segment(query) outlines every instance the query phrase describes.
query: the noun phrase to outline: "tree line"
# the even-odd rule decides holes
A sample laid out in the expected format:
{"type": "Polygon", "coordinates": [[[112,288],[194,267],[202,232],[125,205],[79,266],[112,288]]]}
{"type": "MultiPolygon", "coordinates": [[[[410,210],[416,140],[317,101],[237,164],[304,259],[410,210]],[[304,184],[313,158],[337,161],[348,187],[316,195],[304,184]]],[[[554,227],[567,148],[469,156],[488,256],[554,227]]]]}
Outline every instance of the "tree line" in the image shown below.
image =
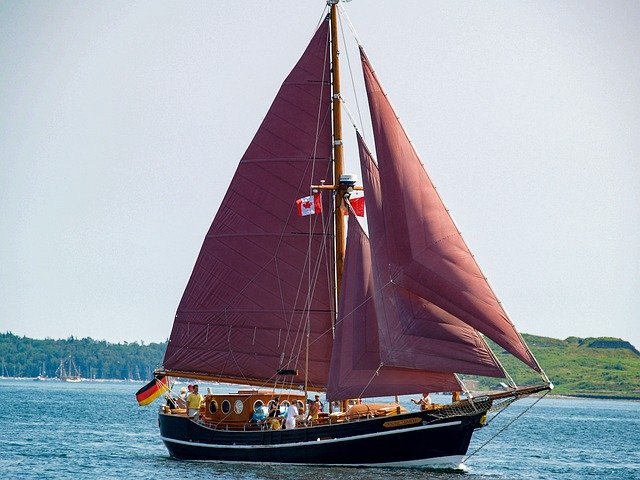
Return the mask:
{"type": "Polygon", "coordinates": [[[41,340],[18,336],[10,332],[0,334],[0,376],[23,377],[35,377],[39,375],[54,377],[63,361],[67,370],[71,360],[83,378],[151,380],[153,370],[161,366],[162,361],[167,342],[146,344],[134,342],[130,343],[126,342],[114,344],[89,338],[78,339],[73,337],[58,340],[48,339],[41,340]]]}

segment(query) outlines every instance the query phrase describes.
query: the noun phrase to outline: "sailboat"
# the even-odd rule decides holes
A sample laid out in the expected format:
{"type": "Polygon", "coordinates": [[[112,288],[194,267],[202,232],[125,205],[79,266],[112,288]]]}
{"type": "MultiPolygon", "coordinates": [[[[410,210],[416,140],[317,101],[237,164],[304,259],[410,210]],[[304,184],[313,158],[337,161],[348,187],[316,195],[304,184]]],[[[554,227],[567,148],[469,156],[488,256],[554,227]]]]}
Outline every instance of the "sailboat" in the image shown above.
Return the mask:
{"type": "Polygon", "coordinates": [[[46,368],[44,360],[42,363],[42,367],[39,374],[38,375],[34,380],[37,381],[43,381],[48,380],[48,378],[46,372],[46,368]]]}
{"type": "Polygon", "coordinates": [[[64,381],[69,382],[77,383],[82,381],[82,378],[80,374],[76,365],[71,356],[66,359],[61,359],[60,364],[56,372],[57,378],[64,381]]]}
{"type": "Polygon", "coordinates": [[[172,457],[184,460],[390,467],[461,465],[474,431],[485,426],[488,415],[523,397],[550,390],[553,386],[498,300],[435,189],[361,44],[359,50],[375,143],[369,145],[359,131],[355,132],[363,185],[357,184],[357,176],[343,173],[342,103],[338,39],[339,13],[345,14],[338,0],[328,0],[326,14],[303,53],[283,83],[240,163],[209,229],[177,310],[162,367],[155,372],[155,379],[183,378],[239,385],[237,392],[207,394],[193,414],[170,399],[159,411],[160,435],[172,457]],[[541,376],[538,384],[517,386],[488,345],[487,338],[541,376]],[[406,409],[397,397],[426,392],[453,392],[451,402],[406,409]],[[476,393],[467,388],[460,375],[505,378],[507,389],[476,393]],[[366,230],[354,213],[353,200],[363,190],[366,201],[366,230]],[[318,413],[309,395],[323,392],[330,405],[318,413]],[[285,411],[294,413],[294,423],[284,429],[280,418],[285,411]]]}
{"type": "Polygon", "coordinates": [[[1,361],[2,367],[1,365],[0,379],[2,379],[9,378],[8,371],[6,367],[4,357],[2,357],[1,361]]]}

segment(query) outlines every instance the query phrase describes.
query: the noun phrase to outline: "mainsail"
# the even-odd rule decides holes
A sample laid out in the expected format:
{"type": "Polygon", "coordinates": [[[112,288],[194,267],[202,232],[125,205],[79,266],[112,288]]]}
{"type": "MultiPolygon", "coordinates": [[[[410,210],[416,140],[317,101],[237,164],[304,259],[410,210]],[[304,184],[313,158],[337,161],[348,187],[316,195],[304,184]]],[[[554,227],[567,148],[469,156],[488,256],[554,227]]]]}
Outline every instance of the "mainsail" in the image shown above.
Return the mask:
{"type": "MultiPolygon", "coordinates": [[[[319,387],[326,385],[332,341],[332,319],[334,310],[333,249],[333,229],[330,218],[318,215],[302,218],[296,215],[294,200],[309,194],[309,186],[331,178],[331,138],[329,48],[328,21],[323,21],[300,59],[283,84],[253,140],[242,158],[228,190],[209,230],[178,308],[164,360],[164,368],[169,371],[211,375],[241,383],[261,385],[275,379],[277,370],[304,370],[305,358],[298,355],[309,327],[309,385],[319,387]]],[[[322,211],[331,212],[330,196],[325,195],[322,211]]],[[[288,380],[300,382],[302,377],[288,380]]]]}
{"type": "MultiPolygon", "coordinates": [[[[542,372],[540,367],[508,317],[480,269],[433,185],[384,91],[362,47],[361,58],[369,103],[379,169],[381,194],[390,208],[383,208],[381,220],[386,237],[388,258],[383,281],[402,287],[426,301],[425,307],[431,324],[448,323],[455,318],[484,334],[533,369],[542,372]]],[[[389,356],[399,363],[411,363],[413,357],[407,354],[405,342],[397,341],[398,330],[385,332],[381,329],[381,341],[386,347],[382,357],[389,356]]],[[[404,318],[401,330],[421,330],[425,324],[420,320],[413,322],[404,318]]]]}

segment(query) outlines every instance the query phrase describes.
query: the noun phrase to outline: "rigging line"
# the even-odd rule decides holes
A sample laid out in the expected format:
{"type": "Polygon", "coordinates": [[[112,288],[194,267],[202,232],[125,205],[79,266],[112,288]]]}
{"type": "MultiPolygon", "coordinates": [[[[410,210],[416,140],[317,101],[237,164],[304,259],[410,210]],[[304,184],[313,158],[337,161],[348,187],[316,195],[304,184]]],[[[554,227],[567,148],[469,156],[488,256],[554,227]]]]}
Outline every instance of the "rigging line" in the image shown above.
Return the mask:
{"type": "MultiPolygon", "coordinates": [[[[308,243],[306,256],[309,258],[309,269],[308,276],[312,284],[317,285],[318,271],[319,266],[322,262],[323,255],[326,250],[328,242],[325,235],[322,236],[321,249],[316,257],[316,265],[312,268],[311,260],[312,256],[312,243],[313,235],[310,234],[308,243]]],[[[313,293],[309,291],[311,289],[307,288],[307,293],[302,310],[306,311],[310,310],[311,305],[313,302],[313,293]]],[[[293,305],[297,305],[302,289],[302,284],[305,278],[304,271],[300,277],[293,305]]],[[[296,315],[295,310],[292,310],[291,315],[287,321],[288,328],[290,328],[293,323],[294,317],[296,315]]],[[[310,217],[309,222],[318,222],[319,220],[310,217]]],[[[326,233],[326,229],[324,223],[320,223],[323,227],[323,233],[326,233]]],[[[291,355],[293,355],[294,348],[293,345],[291,355]]],[[[312,228],[310,223],[309,229],[311,232],[312,228]]],[[[294,340],[294,346],[298,341],[294,340]]]]}
{"type": "MultiPolygon", "coordinates": [[[[316,163],[316,157],[320,133],[320,128],[323,123],[322,114],[323,102],[322,102],[325,86],[325,77],[326,69],[323,69],[322,79],[320,93],[318,101],[317,119],[316,126],[316,133],[314,141],[313,155],[311,165],[311,181],[313,181],[316,163]]],[[[305,301],[305,307],[311,304],[308,293],[310,289],[310,284],[312,280],[312,272],[311,268],[312,252],[312,218],[310,215],[309,220],[309,233],[307,251],[307,258],[309,262],[309,284],[307,287],[307,298],[305,301]]],[[[327,35],[324,52],[324,58],[323,65],[327,65],[330,40],[330,34],[327,35]]],[[[294,306],[297,302],[302,286],[304,276],[301,276],[297,291],[294,306]]],[[[293,356],[298,335],[297,334],[292,347],[290,361],[293,356]]],[[[295,313],[293,311],[288,322],[289,328],[293,321],[295,313]]],[[[327,17],[323,10],[323,19],[327,17]]],[[[321,20],[320,22],[327,20],[321,20]]]]}
{"type": "Polygon", "coordinates": [[[345,8],[342,4],[343,3],[338,3],[338,7],[341,11],[342,16],[343,15],[347,22],[347,24],[352,34],[358,45],[358,46],[362,46],[362,44],[348,15],[345,8]]]}
{"type": "MultiPolygon", "coordinates": [[[[335,311],[331,285],[331,269],[328,261],[322,261],[323,257],[325,259],[329,258],[329,242],[323,241],[321,244],[320,251],[316,258],[316,264],[314,268],[314,274],[312,277],[310,268],[310,280],[313,276],[313,282],[310,282],[305,306],[307,313],[305,322],[301,322],[299,326],[300,338],[300,345],[295,360],[295,365],[299,364],[303,350],[303,346],[306,339],[306,344],[304,350],[306,355],[304,361],[305,369],[304,378],[305,382],[304,385],[305,397],[308,393],[309,367],[309,360],[311,341],[311,308],[323,264],[326,275],[327,294],[330,301],[330,311],[335,311]]],[[[333,220],[333,214],[327,215],[325,220],[321,222],[323,233],[322,238],[327,238],[327,234],[328,228],[333,220]]],[[[320,218],[325,218],[325,212],[322,210],[320,218]]],[[[330,318],[335,318],[332,313],[330,318]]],[[[295,349],[292,349],[292,357],[295,349]]],[[[333,322],[330,322],[333,327],[333,322]]]]}
{"type": "MultiPolygon", "coordinates": [[[[309,240],[307,251],[309,280],[307,288],[307,297],[305,301],[305,307],[309,307],[312,302],[312,294],[311,296],[312,285],[317,283],[318,270],[314,266],[313,270],[311,262],[312,258],[311,252],[312,246],[311,226],[312,220],[310,216],[309,240]],[[316,272],[314,275],[312,272],[316,272]]],[[[315,158],[319,139],[320,132],[322,104],[322,98],[325,82],[324,72],[323,71],[322,87],[319,100],[314,148],[314,154],[313,158],[315,158]]],[[[328,34],[325,52],[324,64],[328,62],[329,41],[329,36],[328,34]]],[[[304,341],[304,335],[303,333],[297,358],[299,359],[302,349],[302,344],[304,341]]],[[[294,340],[293,345],[297,343],[300,332],[300,325],[298,331],[294,340]]],[[[312,164],[312,170],[311,175],[313,179],[315,169],[315,160],[312,164]]],[[[295,349],[292,345],[290,360],[293,360],[295,349]]],[[[319,255],[315,260],[319,263],[323,255],[319,255]]],[[[297,298],[300,292],[301,286],[301,282],[298,287],[297,298]]],[[[326,229],[323,221],[323,234],[326,234],[326,229]]],[[[289,323],[290,325],[293,320],[293,312],[289,323]]],[[[309,313],[307,313],[307,322],[310,321],[309,313]]],[[[326,241],[321,245],[326,249],[326,241]]],[[[326,18],[326,16],[323,11],[323,18],[326,18]]],[[[301,322],[302,326],[306,322],[301,322]]]]}
{"type": "MultiPolygon", "coordinates": [[[[307,322],[310,322],[310,316],[311,306],[320,274],[322,264],[328,267],[328,262],[323,262],[322,259],[326,257],[327,246],[329,242],[323,242],[321,248],[320,253],[316,258],[316,263],[313,269],[313,275],[311,272],[311,265],[309,273],[310,283],[304,309],[307,313],[307,322]]],[[[298,328],[294,345],[297,344],[300,331],[302,327],[304,327],[300,340],[300,344],[295,362],[299,361],[305,337],[304,332],[307,328],[305,322],[301,322],[298,328]]],[[[326,229],[332,220],[332,215],[327,215],[326,220],[322,222],[323,232],[326,232],[326,229]]],[[[293,361],[295,348],[293,345],[289,361],[293,361]]],[[[324,218],[324,212],[321,212],[321,218],[324,218]]],[[[310,323],[309,325],[309,332],[310,330],[310,323]]]]}
{"type": "Polygon", "coordinates": [[[454,373],[454,376],[459,385],[461,389],[469,398],[471,397],[471,393],[470,392],[464,383],[464,382],[460,377],[458,373],[454,373]]]}
{"type": "MultiPolygon", "coordinates": [[[[307,293],[303,310],[306,312],[306,316],[302,318],[302,320],[298,326],[298,330],[292,348],[290,359],[292,361],[295,354],[295,346],[300,338],[300,345],[296,357],[296,362],[298,362],[302,353],[305,336],[305,332],[310,331],[310,322],[311,308],[321,270],[321,265],[329,263],[321,260],[325,258],[328,242],[322,242],[320,250],[316,256],[314,265],[311,264],[312,237],[310,234],[308,247],[309,269],[307,293]]],[[[331,216],[327,216],[328,220],[321,222],[323,233],[323,238],[326,238],[327,228],[327,222],[331,220],[331,216]]],[[[320,218],[324,220],[325,212],[321,212],[320,218]]]]}
{"type": "MultiPolygon", "coordinates": [[[[307,294],[302,311],[306,312],[306,319],[309,320],[311,307],[320,270],[326,249],[327,241],[321,243],[321,248],[316,257],[314,266],[311,262],[312,257],[311,253],[312,249],[312,237],[310,234],[307,251],[308,265],[308,279],[307,294]]],[[[292,345],[289,360],[293,360],[295,346],[298,342],[301,327],[306,322],[301,322],[298,327],[298,331],[292,345]]],[[[301,285],[299,285],[296,297],[296,304],[301,289],[301,285]]],[[[293,323],[294,312],[292,312],[289,326],[293,323]]],[[[326,232],[325,222],[322,220],[323,233],[326,232]]],[[[304,338],[303,333],[300,348],[298,354],[298,359],[304,338]]],[[[301,284],[305,276],[304,275],[299,279],[301,284]]],[[[321,212],[320,218],[324,218],[324,212],[321,212]]]]}
{"type": "MultiPolygon", "coordinates": [[[[384,285],[375,291],[369,296],[349,312],[345,314],[342,320],[338,320],[336,317],[336,326],[349,316],[351,315],[360,308],[366,303],[370,301],[375,301],[376,296],[378,295],[388,286],[393,283],[393,278],[384,285]]],[[[318,339],[325,335],[329,330],[327,330],[317,337],[318,338],[310,343],[312,344],[318,339]]]]}
{"type": "Polygon", "coordinates": [[[517,386],[514,380],[500,361],[489,345],[484,335],[476,329],[472,329],[475,331],[481,342],[482,342],[489,354],[503,373],[509,385],[515,388],[517,386]]]}
{"type": "Polygon", "coordinates": [[[383,362],[381,362],[376,370],[372,375],[368,382],[364,387],[358,397],[359,398],[364,398],[364,394],[370,384],[373,380],[379,373],[380,369],[384,366],[383,362]]]}
{"type": "MultiPolygon", "coordinates": [[[[321,260],[325,258],[328,241],[323,242],[313,265],[311,263],[312,236],[310,235],[308,244],[307,257],[309,260],[308,283],[307,294],[302,311],[306,312],[306,316],[302,317],[297,329],[296,335],[292,343],[288,361],[293,362],[294,358],[298,361],[302,352],[304,341],[304,331],[306,331],[306,324],[310,321],[311,307],[313,300],[321,269],[321,264],[326,263],[321,260]],[[300,341],[299,347],[295,347],[300,341]]],[[[304,275],[302,275],[296,296],[296,303],[299,296],[304,275]]],[[[326,222],[322,220],[323,233],[326,233],[326,222]]],[[[294,312],[292,312],[289,324],[291,326],[293,323],[294,312]]],[[[324,219],[324,212],[321,212],[320,218],[324,219]]]]}
{"type": "MultiPolygon", "coordinates": [[[[324,263],[326,276],[327,294],[330,301],[332,340],[334,337],[334,321],[337,315],[338,301],[337,296],[334,291],[333,285],[335,282],[335,262],[324,261],[324,263]]],[[[327,259],[331,258],[335,258],[335,242],[327,242],[323,244],[324,250],[323,254],[325,255],[327,259]]],[[[333,218],[328,218],[323,224],[323,235],[326,239],[333,218]]],[[[327,217],[335,217],[332,211],[332,215],[327,217]]]]}
{"type": "MultiPolygon", "coordinates": [[[[329,242],[325,241],[321,242],[320,249],[315,257],[315,263],[312,267],[311,261],[312,243],[313,236],[310,233],[307,250],[308,266],[308,277],[309,279],[306,298],[301,311],[306,312],[306,317],[301,317],[301,321],[298,325],[297,332],[292,344],[288,362],[293,362],[295,356],[295,362],[298,362],[302,353],[306,329],[308,328],[310,332],[310,318],[315,290],[318,284],[318,279],[322,270],[321,266],[324,264],[327,275],[327,284],[329,288],[329,295],[331,291],[330,271],[328,262],[321,260],[328,255],[327,251],[329,242]],[[300,343],[296,354],[296,345],[300,343]]],[[[327,216],[325,220],[321,221],[323,233],[322,238],[327,238],[327,227],[332,220],[332,216],[327,216]]],[[[301,275],[300,282],[294,304],[297,304],[304,275],[301,275]]],[[[292,311],[291,317],[289,323],[290,327],[293,322],[294,311],[292,311]]],[[[322,211],[320,216],[321,220],[325,218],[324,211],[322,211]]],[[[311,232],[311,225],[309,228],[311,232]]]]}
{"type": "MultiPolygon", "coordinates": [[[[344,44],[351,84],[354,96],[361,129],[363,133],[363,137],[366,141],[366,138],[360,105],[351,64],[348,45],[346,41],[346,36],[344,33],[343,25],[340,14],[338,15],[339,23],[342,34],[343,44],[344,44]]],[[[347,113],[355,128],[358,129],[347,107],[347,113]]],[[[344,9],[340,5],[340,8],[350,25],[350,21],[344,9]]],[[[346,106],[344,99],[341,98],[342,103],[346,106]]],[[[355,40],[359,43],[357,36],[355,40]]]]}
{"type": "Polygon", "coordinates": [[[325,21],[329,13],[329,8],[331,8],[327,5],[325,5],[325,7],[319,20],[317,23],[315,28],[312,33],[316,32],[318,28],[319,28],[323,21],[325,21]]]}
{"type": "MultiPolygon", "coordinates": [[[[356,131],[359,131],[355,120],[351,114],[351,113],[345,101],[342,97],[340,97],[343,107],[346,111],[347,115],[350,120],[352,125],[356,131]]],[[[364,135],[364,131],[363,134],[363,139],[365,138],[364,135]]]]}
{"type": "MultiPolygon", "coordinates": [[[[467,461],[489,443],[494,440],[497,436],[505,430],[512,424],[527,412],[541,400],[550,392],[546,390],[546,392],[527,408],[509,422],[499,430],[490,438],[476,449],[473,453],[465,457],[461,463],[463,463],[467,461]]],[[[497,417],[500,412],[497,413],[492,419],[491,421],[497,417]]]]}
{"type": "MultiPolygon", "coordinates": [[[[311,161],[311,180],[314,177],[315,171],[317,152],[321,126],[326,118],[322,118],[323,97],[325,89],[325,76],[326,70],[323,69],[322,79],[318,101],[318,109],[316,127],[316,133],[314,141],[312,160],[311,161]]],[[[285,321],[287,325],[286,333],[282,350],[283,354],[289,343],[291,326],[296,312],[292,311],[291,315],[287,320],[285,316],[285,321]]],[[[291,211],[280,235],[280,238],[276,252],[279,251],[282,240],[284,236],[286,226],[292,214],[291,211]]],[[[305,276],[301,276],[296,295],[294,305],[296,304],[302,289],[302,283],[305,276]]],[[[324,65],[327,65],[329,39],[329,35],[327,35],[324,57],[324,65]]],[[[307,251],[307,257],[311,262],[311,251],[312,237],[310,233],[307,251]]],[[[280,296],[283,306],[283,311],[285,310],[284,299],[284,295],[282,291],[282,285],[279,281],[280,296]]],[[[291,355],[296,348],[293,346],[298,340],[293,340],[291,355]]],[[[310,225],[309,232],[311,232],[312,220],[310,216],[309,221],[310,225]]],[[[302,189],[302,178],[298,189],[302,189]]],[[[277,255],[276,253],[273,260],[277,260],[277,255]]]]}
{"type": "MultiPolygon", "coordinates": [[[[315,291],[318,284],[318,279],[322,269],[322,265],[324,264],[328,282],[329,290],[328,294],[331,294],[331,280],[330,282],[331,277],[330,273],[329,262],[323,262],[322,259],[327,258],[329,253],[328,250],[329,242],[323,242],[321,247],[322,249],[320,253],[316,258],[316,264],[314,268],[313,283],[313,287],[309,288],[306,307],[310,308],[315,291]]],[[[326,219],[322,222],[323,234],[326,234],[330,225],[333,220],[333,212],[325,217],[324,212],[321,212],[321,217],[326,219]]],[[[309,324],[309,332],[311,331],[309,324]]],[[[322,236],[326,238],[326,235],[322,236]]],[[[309,311],[308,315],[310,315],[309,311]]]]}

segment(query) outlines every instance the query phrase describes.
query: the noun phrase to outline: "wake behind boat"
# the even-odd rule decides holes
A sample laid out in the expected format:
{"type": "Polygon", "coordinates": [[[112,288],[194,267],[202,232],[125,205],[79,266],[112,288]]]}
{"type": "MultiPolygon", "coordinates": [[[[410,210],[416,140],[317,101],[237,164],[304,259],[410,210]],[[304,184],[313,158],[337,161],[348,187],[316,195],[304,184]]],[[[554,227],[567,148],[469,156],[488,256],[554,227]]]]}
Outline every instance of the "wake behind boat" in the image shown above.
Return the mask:
{"type": "Polygon", "coordinates": [[[282,86],[242,159],[207,235],[179,305],[161,369],[156,372],[156,380],[138,392],[138,401],[145,405],[170,386],[169,377],[209,380],[253,387],[224,395],[206,394],[189,414],[182,398],[170,398],[159,414],[160,435],[171,455],[179,459],[326,465],[380,466],[460,465],[475,430],[485,425],[487,415],[521,397],[551,389],[550,382],[493,292],[430,180],[361,45],[359,49],[375,144],[369,146],[356,128],[355,134],[364,186],[357,185],[356,176],[343,173],[342,99],[340,84],[338,0],[328,0],[328,14],[282,86]],[[518,387],[488,346],[485,336],[541,375],[540,385],[518,387]],[[419,411],[408,411],[399,404],[397,395],[454,391],[451,404],[435,405],[425,401],[419,411]],[[507,391],[473,395],[458,375],[462,374],[506,379],[507,391]],[[317,412],[308,392],[325,392],[329,411],[317,412]],[[365,192],[368,233],[356,217],[364,211],[360,190],[365,192]],[[373,404],[368,399],[391,396],[395,401],[373,404]],[[289,428],[283,429],[283,416],[289,416],[289,428]]]}

